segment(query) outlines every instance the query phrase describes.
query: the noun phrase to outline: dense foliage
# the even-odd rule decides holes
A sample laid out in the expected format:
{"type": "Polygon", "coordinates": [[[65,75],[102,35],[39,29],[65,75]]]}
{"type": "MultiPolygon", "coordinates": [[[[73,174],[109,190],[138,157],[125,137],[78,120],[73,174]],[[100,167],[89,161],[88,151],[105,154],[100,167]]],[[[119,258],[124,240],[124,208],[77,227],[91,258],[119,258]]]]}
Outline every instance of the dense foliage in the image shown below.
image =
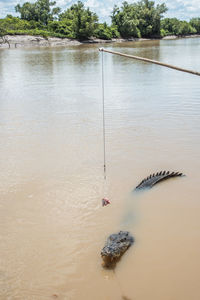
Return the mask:
{"type": "Polygon", "coordinates": [[[190,25],[195,29],[197,33],[200,33],[200,18],[192,18],[190,21],[190,25]]]}
{"type": "Polygon", "coordinates": [[[15,8],[16,12],[19,12],[20,14],[21,19],[29,21],[36,21],[41,23],[45,25],[47,25],[49,21],[53,20],[56,16],[60,13],[61,9],[57,7],[53,8],[50,7],[55,6],[56,2],[51,2],[48,0],[38,0],[34,3],[25,2],[21,7],[19,3],[15,8]]]}
{"type": "Polygon", "coordinates": [[[92,12],[91,12],[89,8],[85,9],[84,4],[80,1],[78,1],[78,3],[73,5],[63,13],[59,15],[59,20],[64,23],[69,25],[66,26],[70,27],[72,37],[78,39],[85,39],[93,35],[94,32],[98,25],[98,18],[96,14],[92,12]]]}
{"type": "Polygon", "coordinates": [[[98,22],[98,16],[88,8],[85,8],[83,3],[79,1],[61,13],[61,9],[56,6],[56,1],[44,0],[36,0],[34,3],[30,2],[26,2],[21,6],[19,3],[15,8],[21,17],[14,17],[10,15],[3,19],[0,19],[0,37],[10,34],[20,34],[41,35],[45,37],[52,36],[73,38],[81,40],[94,37],[107,40],[120,37],[128,38],[137,37],[155,38],[168,35],[182,35],[200,33],[200,18],[193,18],[188,22],[179,20],[175,18],[167,18],[163,19],[163,14],[167,11],[166,4],[155,5],[154,1],[146,0],[142,0],[131,4],[125,1],[120,8],[115,5],[111,15],[111,26],[98,22]]]}
{"type": "Polygon", "coordinates": [[[155,6],[155,2],[147,0],[143,0],[136,3],[130,4],[129,5],[127,1],[123,2],[121,9],[115,5],[111,16],[112,24],[117,26],[119,32],[122,37],[160,37],[160,21],[162,17],[163,13],[167,11],[165,4],[155,6]]]}
{"type": "Polygon", "coordinates": [[[32,20],[32,21],[23,20],[19,18],[8,15],[6,18],[2,19],[0,19],[0,36],[1,34],[2,28],[3,30],[4,35],[7,34],[13,35],[17,34],[21,34],[21,35],[25,34],[36,35],[40,35],[46,37],[52,34],[47,30],[46,26],[45,26],[38,22],[32,20]]]}
{"type": "Polygon", "coordinates": [[[181,21],[175,18],[166,18],[161,21],[161,34],[162,36],[171,35],[177,35],[177,36],[181,35],[192,34],[197,33],[197,30],[192,25],[192,24],[185,21],[181,21]]]}
{"type": "Polygon", "coordinates": [[[94,32],[94,36],[100,39],[103,39],[108,40],[113,38],[117,38],[121,36],[120,35],[117,29],[117,26],[109,26],[105,23],[101,24],[98,24],[98,26],[97,28],[94,32]]]}

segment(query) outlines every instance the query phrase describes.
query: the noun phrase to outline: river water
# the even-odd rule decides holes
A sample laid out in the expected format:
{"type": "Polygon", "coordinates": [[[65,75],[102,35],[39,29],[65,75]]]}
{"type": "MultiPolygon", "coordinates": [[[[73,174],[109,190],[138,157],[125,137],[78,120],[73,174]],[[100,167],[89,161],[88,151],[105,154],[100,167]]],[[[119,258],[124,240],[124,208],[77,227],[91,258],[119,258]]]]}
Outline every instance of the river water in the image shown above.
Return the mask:
{"type": "MultiPolygon", "coordinates": [[[[154,300],[200,300],[199,282],[200,274],[200,186],[199,181],[200,157],[200,80],[196,76],[104,53],[106,138],[107,181],[105,187],[103,181],[102,99],[101,94],[101,55],[98,51],[98,44],[58,48],[13,49],[0,51],[0,234],[0,300],[42,300],[49,299],[72,300],[117,300],[121,299],[154,300]],[[118,264],[114,272],[102,268],[100,252],[108,235],[122,229],[129,230],[134,236],[135,242],[118,264]],[[132,190],[145,177],[160,170],[180,171],[188,176],[166,181],[145,192],[137,194],[132,190]],[[112,205],[102,208],[101,200],[104,195],[104,190],[112,205]]],[[[107,48],[126,53],[150,58],[182,67],[200,71],[200,38],[189,39],[135,42],[103,45],[107,48]]]]}

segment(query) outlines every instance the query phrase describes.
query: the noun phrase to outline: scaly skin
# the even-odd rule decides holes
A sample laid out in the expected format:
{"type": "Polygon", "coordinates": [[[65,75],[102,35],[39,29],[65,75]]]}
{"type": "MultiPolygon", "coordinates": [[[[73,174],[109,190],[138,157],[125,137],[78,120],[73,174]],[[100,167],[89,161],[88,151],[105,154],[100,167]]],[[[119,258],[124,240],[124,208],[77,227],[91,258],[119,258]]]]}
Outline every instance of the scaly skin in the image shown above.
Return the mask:
{"type": "Polygon", "coordinates": [[[127,231],[121,231],[117,233],[110,235],[107,240],[105,244],[105,245],[101,251],[101,255],[104,263],[104,267],[110,268],[114,268],[116,264],[119,260],[122,255],[126,252],[129,247],[133,244],[134,240],[133,236],[127,231]]]}
{"type": "Polygon", "coordinates": [[[156,184],[164,180],[174,177],[178,177],[185,176],[181,173],[177,172],[164,171],[160,171],[162,172],[158,172],[155,174],[153,174],[149,176],[140,182],[135,189],[138,190],[140,189],[151,188],[156,184]]]}

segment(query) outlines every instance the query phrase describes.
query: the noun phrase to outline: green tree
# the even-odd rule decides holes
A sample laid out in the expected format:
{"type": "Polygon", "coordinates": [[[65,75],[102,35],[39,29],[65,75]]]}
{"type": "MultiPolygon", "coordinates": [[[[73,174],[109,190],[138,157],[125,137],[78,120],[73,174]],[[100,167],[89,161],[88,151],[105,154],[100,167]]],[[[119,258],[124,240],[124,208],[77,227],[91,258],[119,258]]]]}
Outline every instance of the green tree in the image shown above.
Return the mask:
{"type": "Polygon", "coordinates": [[[20,13],[20,17],[21,19],[29,21],[32,20],[38,21],[37,18],[38,20],[35,9],[35,4],[34,4],[27,2],[25,3],[24,3],[22,7],[18,4],[16,5],[15,10],[16,12],[20,13]]]}
{"type": "Polygon", "coordinates": [[[128,2],[124,1],[120,10],[115,4],[111,17],[112,23],[118,27],[118,30],[123,37],[160,37],[160,22],[163,15],[167,10],[165,3],[160,5],[155,6],[155,2],[147,0],[143,0],[133,4],[128,4],[128,2]]]}
{"type": "Polygon", "coordinates": [[[190,34],[196,33],[196,29],[189,23],[186,21],[181,21],[176,18],[166,18],[161,21],[161,27],[163,31],[164,29],[165,35],[178,35],[176,36],[190,34]]]}
{"type": "Polygon", "coordinates": [[[83,3],[80,1],[78,1],[77,4],[72,5],[72,6],[59,16],[59,20],[64,22],[69,21],[67,22],[71,21],[71,26],[70,26],[73,37],[78,39],[81,40],[86,39],[94,35],[94,32],[97,27],[98,23],[98,18],[96,14],[92,12],[91,12],[89,8],[85,8],[83,3]]]}
{"type": "Polygon", "coordinates": [[[45,37],[51,34],[48,32],[46,26],[42,25],[38,22],[32,20],[32,21],[23,20],[18,17],[14,17],[10,15],[9,14],[6,18],[2,19],[0,19],[0,28],[3,28],[7,35],[8,34],[13,35],[18,34],[22,35],[26,34],[35,35],[40,35],[45,37]]]}
{"type": "Polygon", "coordinates": [[[40,22],[45,25],[47,25],[49,21],[52,21],[60,12],[60,8],[56,7],[52,8],[57,3],[54,1],[52,2],[48,0],[38,0],[34,3],[25,2],[21,7],[19,3],[15,8],[16,12],[20,13],[20,18],[28,21],[33,20],[39,22],[40,22]]]}
{"type": "Polygon", "coordinates": [[[10,44],[6,36],[7,32],[7,31],[3,23],[2,19],[0,19],[0,44],[1,44],[7,43],[9,46],[10,49],[10,44]]]}
{"type": "Polygon", "coordinates": [[[196,29],[191,26],[187,21],[180,21],[179,35],[184,35],[196,33],[196,29]]]}
{"type": "Polygon", "coordinates": [[[190,25],[194,28],[195,28],[197,33],[200,33],[200,18],[192,18],[189,23],[190,23],[190,25]]]}
{"type": "Polygon", "coordinates": [[[65,20],[61,21],[51,21],[48,23],[48,27],[49,31],[55,33],[59,35],[57,36],[61,35],[66,37],[73,38],[73,35],[71,27],[72,23],[72,21],[70,20],[65,20]]]}
{"type": "MultiPolygon", "coordinates": [[[[3,25],[2,22],[0,22],[0,38],[1,38],[7,34],[7,31],[3,25]]],[[[1,21],[1,20],[0,20],[1,21]]]]}
{"type": "Polygon", "coordinates": [[[140,31],[138,27],[139,22],[137,18],[136,17],[136,13],[135,8],[136,8],[135,4],[129,4],[125,1],[122,5],[121,9],[115,5],[113,9],[111,17],[112,23],[112,25],[116,26],[121,36],[126,38],[129,37],[139,37],[141,36],[140,31]]]}
{"type": "Polygon", "coordinates": [[[159,37],[160,35],[161,23],[161,19],[163,15],[167,10],[167,8],[165,4],[159,4],[155,7],[155,1],[143,0],[136,4],[136,8],[137,18],[139,21],[138,27],[141,33],[141,36],[146,37],[159,37]]]}
{"type": "Polygon", "coordinates": [[[113,38],[115,38],[119,37],[119,32],[117,30],[116,26],[109,26],[105,23],[101,24],[98,24],[98,26],[94,33],[95,37],[102,39],[109,40],[113,38]]]}
{"type": "Polygon", "coordinates": [[[9,15],[5,18],[0,20],[0,24],[8,33],[13,30],[23,30],[36,28],[37,26],[34,21],[30,22],[29,22],[25,20],[21,20],[20,18],[11,16],[12,15],[9,15]]]}
{"type": "Polygon", "coordinates": [[[161,27],[165,32],[166,35],[178,35],[179,32],[180,22],[177,18],[166,18],[161,21],[161,27]]]}

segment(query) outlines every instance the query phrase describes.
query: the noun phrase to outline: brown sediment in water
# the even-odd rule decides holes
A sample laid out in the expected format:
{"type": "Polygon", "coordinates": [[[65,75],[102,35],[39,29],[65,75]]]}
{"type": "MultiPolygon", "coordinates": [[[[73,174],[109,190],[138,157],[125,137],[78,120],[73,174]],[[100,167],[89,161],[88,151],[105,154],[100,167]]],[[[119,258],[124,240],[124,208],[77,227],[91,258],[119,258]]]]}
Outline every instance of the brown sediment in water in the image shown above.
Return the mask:
{"type": "MultiPolygon", "coordinates": [[[[98,51],[98,44],[58,48],[26,49],[7,51],[0,51],[0,161],[0,251],[1,255],[0,270],[0,299],[38,300],[49,299],[54,294],[59,295],[58,299],[83,300],[121,299],[122,295],[139,300],[177,300],[200,299],[199,281],[200,275],[200,205],[199,196],[200,142],[199,138],[200,126],[200,92],[199,79],[186,74],[180,74],[173,71],[112,56],[105,56],[105,67],[106,83],[105,87],[108,163],[107,197],[111,200],[111,205],[102,208],[101,204],[103,185],[102,162],[102,129],[100,69],[101,58],[98,51]],[[121,221],[126,211],[134,213],[126,230],[133,233],[137,242],[126,253],[118,264],[116,269],[120,284],[123,288],[120,293],[114,273],[101,267],[100,250],[108,235],[121,229],[121,221]],[[161,169],[179,170],[188,176],[183,180],[169,180],[144,193],[138,193],[137,198],[131,192],[143,177],[161,169]]],[[[179,64],[189,68],[200,69],[199,50],[199,39],[188,40],[156,41],[113,44],[119,51],[179,64]]]]}
{"type": "Polygon", "coordinates": [[[123,295],[122,298],[124,300],[130,300],[132,299],[128,297],[123,295]]]}

